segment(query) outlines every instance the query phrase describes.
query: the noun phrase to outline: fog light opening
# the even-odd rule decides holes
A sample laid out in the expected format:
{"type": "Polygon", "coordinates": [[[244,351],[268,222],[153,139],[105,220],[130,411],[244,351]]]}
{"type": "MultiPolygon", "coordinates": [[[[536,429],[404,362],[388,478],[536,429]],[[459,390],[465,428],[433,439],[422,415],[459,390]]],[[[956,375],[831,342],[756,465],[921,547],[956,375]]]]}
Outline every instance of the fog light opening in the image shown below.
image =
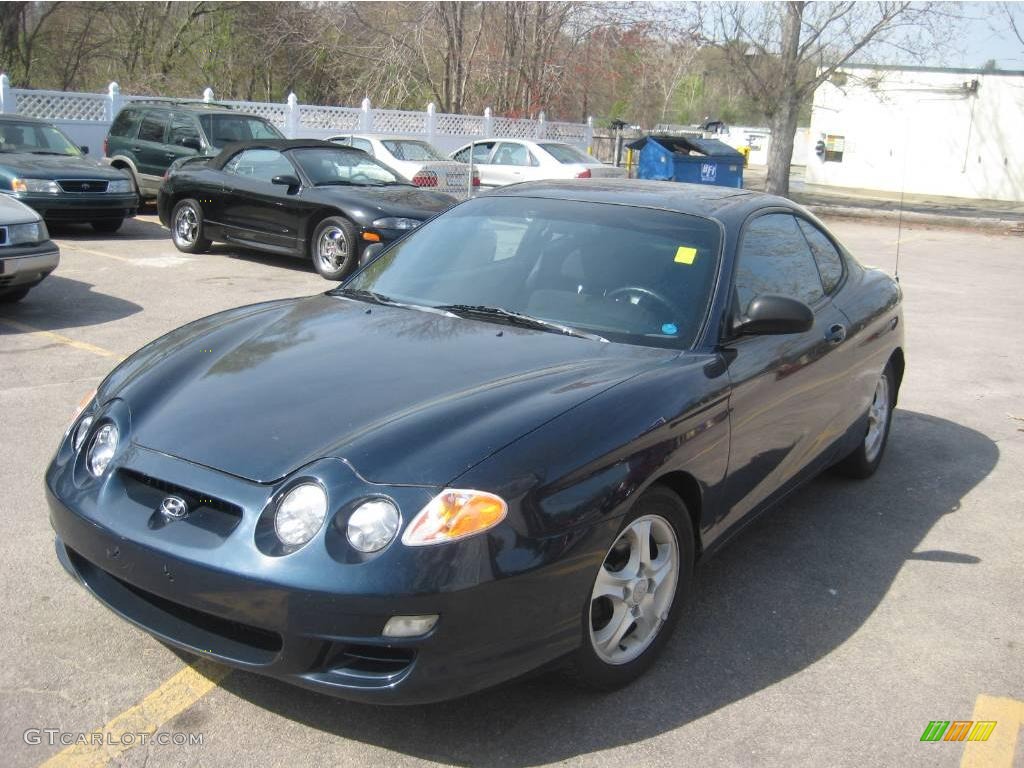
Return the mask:
{"type": "Polygon", "coordinates": [[[429,615],[393,616],[387,622],[382,632],[385,637],[403,638],[416,637],[426,634],[434,628],[439,618],[437,614],[429,615]]]}

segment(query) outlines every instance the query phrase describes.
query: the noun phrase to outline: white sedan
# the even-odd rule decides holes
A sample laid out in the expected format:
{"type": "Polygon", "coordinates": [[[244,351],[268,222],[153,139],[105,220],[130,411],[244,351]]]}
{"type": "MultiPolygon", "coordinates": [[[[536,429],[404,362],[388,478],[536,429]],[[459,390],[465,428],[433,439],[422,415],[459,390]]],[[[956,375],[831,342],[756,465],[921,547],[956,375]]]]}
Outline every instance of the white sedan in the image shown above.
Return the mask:
{"type": "Polygon", "coordinates": [[[479,169],[481,186],[492,187],[526,181],[578,178],[625,178],[627,170],[607,165],[571,145],[559,142],[510,139],[491,139],[475,142],[453,152],[451,158],[464,163],[469,163],[471,147],[474,170],[479,169]]]}
{"type": "MultiPolygon", "coordinates": [[[[422,138],[394,135],[366,134],[355,133],[329,137],[330,141],[362,150],[411,181],[414,185],[438,190],[462,199],[470,195],[470,182],[469,165],[451,160],[422,138]]],[[[474,172],[472,187],[480,186],[480,176],[474,172]]]]}

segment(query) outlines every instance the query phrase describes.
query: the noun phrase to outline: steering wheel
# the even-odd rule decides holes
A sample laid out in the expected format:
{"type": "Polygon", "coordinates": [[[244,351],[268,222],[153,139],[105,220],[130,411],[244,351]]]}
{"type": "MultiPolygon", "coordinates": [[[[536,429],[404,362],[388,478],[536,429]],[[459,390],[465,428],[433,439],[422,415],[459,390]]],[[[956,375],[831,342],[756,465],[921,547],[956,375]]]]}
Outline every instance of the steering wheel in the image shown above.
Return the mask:
{"type": "Polygon", "coordinates": [[[647,298],[655,302],[664,310],[667,318],[672,318],[677,314],[677,310],[675,306],[664,297],[655,291],[641,286],[625,286],[609,292],[605,297],[613,299],[621,295],[639,295],[647,298]]]}

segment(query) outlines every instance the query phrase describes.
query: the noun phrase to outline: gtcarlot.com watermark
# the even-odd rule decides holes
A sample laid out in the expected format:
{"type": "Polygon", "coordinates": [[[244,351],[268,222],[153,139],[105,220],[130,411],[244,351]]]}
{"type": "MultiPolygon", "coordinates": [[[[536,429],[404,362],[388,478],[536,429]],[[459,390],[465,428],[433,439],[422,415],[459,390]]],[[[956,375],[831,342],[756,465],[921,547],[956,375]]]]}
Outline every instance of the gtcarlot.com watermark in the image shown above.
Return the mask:
{"type": "Polygon", "coordinates": [[[152,745],[163,746],[194,746],[203,744],[204,733],[159,731],[153,732],[74,732],[48,728],[31,728],[24,731],[23,736],[24,742],[29,745],[66,746],[111,746],[128,747],[152,745]]]}

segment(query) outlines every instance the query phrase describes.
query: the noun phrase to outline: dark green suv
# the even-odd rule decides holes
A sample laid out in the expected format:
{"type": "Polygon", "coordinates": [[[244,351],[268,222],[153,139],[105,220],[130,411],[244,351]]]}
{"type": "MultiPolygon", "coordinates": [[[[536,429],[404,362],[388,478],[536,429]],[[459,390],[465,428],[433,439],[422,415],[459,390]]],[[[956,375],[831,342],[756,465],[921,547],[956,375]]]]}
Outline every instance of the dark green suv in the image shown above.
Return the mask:
{"type": "Polygon", "coordinates": [[[232,110],[226,106],[191,102],[148,101],[134,103],[122,109],[115,118],[104,142],[104,154],[115,168],[125,168],[133,173],[140,196],[145,199],[155,198],[165,173],[169,166],[179,159],[201,154],[214,156],[226,144],[237,141],[284,138],[283,134],[266,119],[232,110]]]}

